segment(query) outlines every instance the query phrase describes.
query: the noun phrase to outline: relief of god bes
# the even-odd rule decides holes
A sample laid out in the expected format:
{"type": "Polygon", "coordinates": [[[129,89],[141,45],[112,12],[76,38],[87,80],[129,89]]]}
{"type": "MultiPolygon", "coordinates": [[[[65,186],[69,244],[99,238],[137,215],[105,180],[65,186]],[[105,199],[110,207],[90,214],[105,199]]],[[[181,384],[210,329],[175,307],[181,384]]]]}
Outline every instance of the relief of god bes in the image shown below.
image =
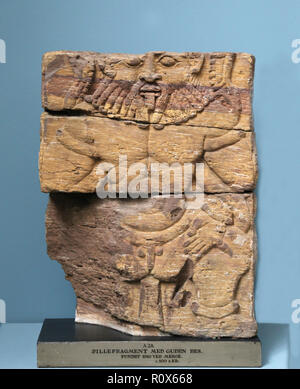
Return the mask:
{"type": "Polygon", "coordinates": [[[47,213],[47,238],[49,255],[61,263],[77,294],[76,320],[101,324],[134,334],[172,334],[199,336],[234,336],[247,337],[255,335],[256,325],[253,313],[253,287],[255,256],[255,234],[254,229],[255,199],[252,193],[257,179],[256,156],[251,107],[254,57],[243,53],[171,53],[158,51],[137,55],[61,51],[46,53],[43,59],[43,105],[46,110],[41,119],[40,175],[42,191],[52,192],[47,213]],[[201,193],[201,203],[190,207],[187,192],[201,193]],[[73,254],[72,243],[83,256],[73,254]]]}

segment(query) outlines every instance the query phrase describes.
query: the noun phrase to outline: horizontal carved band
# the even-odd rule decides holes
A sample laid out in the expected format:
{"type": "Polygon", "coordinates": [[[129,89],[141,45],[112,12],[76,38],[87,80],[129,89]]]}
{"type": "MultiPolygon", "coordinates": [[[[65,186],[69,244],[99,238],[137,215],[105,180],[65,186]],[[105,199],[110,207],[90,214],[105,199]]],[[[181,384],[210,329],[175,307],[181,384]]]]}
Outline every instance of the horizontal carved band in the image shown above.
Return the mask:
{"type": "MultiPolygon", "coordinates": [[[[184,191],[182,176],[184,172],[184,164],[190,163],[193,167],[198,163],[204,163],[204,191],[209,192],[239,192],[252,190],[255,186],[256,180],[256,156],[253,133],[248,133],[204,127],[180,126],[173,125],[167,126],[161,131],[157,131],[152,125],[146,129],[141,129],[134,123],[129,124],[105,118],[77,116],[73,117],[52,115],[45,113],[41,119],[40,175],[42,191],[47,192],[57,191],[70,192],[95,192],[100,179],[99,170],[103,163],[109,163],[115,167],[115,178],[117,182],[116,193],[120,192],[118,184],[127,178],[129,184],[138,174],[129,170],[135,163],[144,164],[147,170],[145,179],[148,193],[151,189],[151,168],[157,164],[166,164],[171,167],[177,165],[174,175],[172,170],[166,172],[170,177],[170,191],[174,194],[174,188],[180,192],[184,191]],[[126,170],[121,170],[120,159],[126,157],[126,170]]],[[[195,191],[195,182],[192,187],[195,191]]]]}
{"type": "Polygon", "coordinates": [[[43,106],[50,111],[72,110],[85,112],[91,115],[106,116],[110,118],[134,121],[142,123],[151,123],[159,126],[184,123],[195,125],[232,129],[252,130],[252,122],[251,103],[254,61],[254,57],[248,54],[222,53],[177,53],[155,52],[139,55],[103,54],[61,51],[46,53],[43,62],[43,106]]]}

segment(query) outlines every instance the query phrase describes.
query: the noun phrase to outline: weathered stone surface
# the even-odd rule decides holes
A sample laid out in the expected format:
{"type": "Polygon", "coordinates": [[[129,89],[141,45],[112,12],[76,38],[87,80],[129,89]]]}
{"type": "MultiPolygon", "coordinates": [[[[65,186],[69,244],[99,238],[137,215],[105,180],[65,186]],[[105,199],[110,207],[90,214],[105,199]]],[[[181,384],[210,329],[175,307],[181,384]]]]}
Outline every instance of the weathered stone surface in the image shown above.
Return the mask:
{"type": "MultiPolygon", "coordinates": [[[[204,190],[211,193],[220,192],[240,192],[253,190],[255,186],[257,173],[254,134],[250,132],[203,127],[199,127],[184,125],[169,125],[158,131],[151,125],[146,129],[139,128],[135,123],[126,124],[122,121],[105,118],[85,116],[57,116],[44,113],[41,119],[40,181],[42,191],[47,192],[55,191],[88,193],[95,192],[100,177],[96,170],[100,163],[105,162],[113,164],[116,168],[117,174],[115,178],[119,179],[118,169],[120,156],[126,155],[128,168],[133,164],[139,162],[144,163],[148,168],[148,175],[149,181],[147,185],[150,193],[151,185],[151,164],[156,162],[169,164],[180,163],[179,170],[183,175],[183,163],[195,163],[204,162],[204,190]]],[[[171,192],[173,187],[175,176],[171,175],[171,192]]],[[[128,183],[137,175],[128,175],[128,183]]],[[[182,181],[182,192],[184,191],[182,181]]]]}
{"type": "Polygon", "coordinates": [[[52,111],[75,110],[84,112],[90,115],[106,116],[112,118],[159,125],[176,124],[187,122],[191,125],[233,129],[253,130],[251,106],[254,64],[254,57],[244,53],[183,53],[153,52],[141,55],[115,54],[100,54],[85,52],[77,52],[57,51],[44,54],[42,69],[43,78],[42,101],[45,108],[52,111]]]}
{"type": "Polygon", "coordinates": [[[154,52],[138,55],[59,51],[45,54],[43,60],[42,100],[45,111],[41,118],[40,178],[42,192],[51,192],[47,215],[47,243],[50,257],[59,260],[77,295],[76,321],[101,324],[135,335],[153,335],[172,334],[211,337],[231,336],[246,338],[256,334],[253,293],[256,247],[254,219],[255,215],[255,198],[252,192],[256,185],[257,167],[251,103],[253,82],[254,57],[244,53],[182,53],[154,52]],[[184,198],[119,198],[100,200],[95,193],[100,177],[99,168],[104,162],[110,174],[116,167],[116,176],[109,175],[109,184],[115,184],[119,196],[123,195],[125,180],[134,181],[137,172],[129,169],[135,163],[143,164],[145,171],[140,184],[148,195],[153,181],[151,167],[156,163],[164,164],[174,169],[171,175],[171,193],[184,193],[183,164],[192,164],[193,173],[189,182],[195,190],[198,163],[204,164],[204,185],[197,192],[205,192],[203,204],[197,209],[188,208],[184,198]]]}
{"type": "Polygon", "coordinates": [[[51,194],[46,218],[48,251],[50,257],[60,262],[77,295],[76,321],[103,324],[129,333],[141,335],[146,334],[158,335],[165,333],[184,335],[214,337],[225,336],[250,337],[257,333],[253,310],[253,286],[256,248],[254,226],[255,200],[252,194],[225,194],[205,195],[205,203],[200,210],[185,210],[184,199],[167,198],[131,199],[109,199],[101,200],[94,194],[58,194],[51,194]]]}

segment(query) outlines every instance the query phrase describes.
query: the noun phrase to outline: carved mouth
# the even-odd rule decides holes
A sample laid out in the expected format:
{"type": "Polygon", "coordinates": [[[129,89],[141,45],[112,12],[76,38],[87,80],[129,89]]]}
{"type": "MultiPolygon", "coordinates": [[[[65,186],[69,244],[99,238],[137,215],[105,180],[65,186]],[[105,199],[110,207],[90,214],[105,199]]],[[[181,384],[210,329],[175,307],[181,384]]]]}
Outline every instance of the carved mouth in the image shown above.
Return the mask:
{"type": "Polygon", "coordinates": [[[144,96],[147,94],[152,94],[156,96],[156,97],[160,95],[161,93],[161,89],[157,84],[153,84],[145,83],[140,89],[140,93],[143,97],[144,96]]]}
{"type": "Polygon", "coordinates": [[[160,96],[161,92],[161,88],[156,84],[146,83],[140,88],[139,92],[140,96],[144,97],[145,105],[149,111],[154,111],[155,109],[156,99],[160,96]]]}

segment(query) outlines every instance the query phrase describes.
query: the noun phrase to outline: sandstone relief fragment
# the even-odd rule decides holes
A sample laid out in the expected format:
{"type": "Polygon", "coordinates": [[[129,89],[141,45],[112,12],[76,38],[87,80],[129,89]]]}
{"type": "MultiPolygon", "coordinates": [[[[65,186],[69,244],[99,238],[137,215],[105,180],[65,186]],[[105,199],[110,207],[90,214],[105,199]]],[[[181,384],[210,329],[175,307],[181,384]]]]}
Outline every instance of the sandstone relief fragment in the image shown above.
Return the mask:
{"type": "MultiPolygon", "coordinates": [[[[251,104],[253,83],[254,57],[244,53],[182,53],[154,52],[138,55],[59,51],[44,54],[42,69],[42,100],[45,111],[41,117],[41,144],[39,161],[41,190],[50,194],[46,218],[48,252],[50,257],[60,262],[77,295],[76,321],[103,325],[136,335],[164,335],[169,334],[211,337],[252,337],[257,333],[254,313],[254,280],[256,257],[255,210],[255,188],[257,177],[256,153],[251,104]],[[169,193],[167,197],[162,186],[153,194],[153,165],[170,168],[169,193]],[[114,198],[99,199],[99,167],[105,165],[109,175],[108,182],[116,191],[114,198]],[[139,188],[144,187],[143,196],[136,198],[124,195],[124,187],[133,183],[137,174],[134,164],[140,166],[139,188]],[[185,188],[187,181],[191,190],[202,196],[199,207],[191,207],[185,188]],[[198,189],[198,165],[203,167],[203,185],[198,189]],[[185,168],[191,165],[191,175],[185,180],[185,168]]],[[[159,180],[165,179],[160,169],[159,180]]]]}

